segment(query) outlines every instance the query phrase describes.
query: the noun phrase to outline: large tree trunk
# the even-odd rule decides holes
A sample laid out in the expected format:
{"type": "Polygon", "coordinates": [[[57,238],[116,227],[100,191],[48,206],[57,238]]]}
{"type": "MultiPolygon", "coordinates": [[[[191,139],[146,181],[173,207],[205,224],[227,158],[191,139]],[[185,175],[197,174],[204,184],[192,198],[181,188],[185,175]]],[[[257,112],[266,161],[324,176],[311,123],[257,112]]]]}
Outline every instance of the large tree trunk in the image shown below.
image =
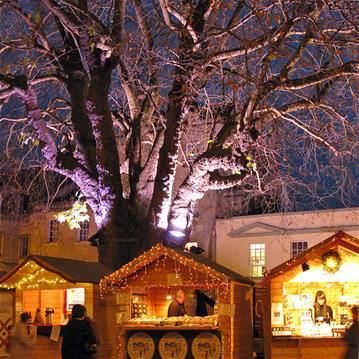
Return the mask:
{"type": "Polygon", "coordinates": [[[144,251],[150,248],[150,246],[158,241],[159,235],[148,223],[148,221],[139,219],[137,214],[127,210],[127,208],[124,212],[123,208],[115,204],[111,212],[106,225],[103,229],[99,231],[98,236],[99,262],[111,268],[116,269],[120,267],[128,262],[144,251]]]}

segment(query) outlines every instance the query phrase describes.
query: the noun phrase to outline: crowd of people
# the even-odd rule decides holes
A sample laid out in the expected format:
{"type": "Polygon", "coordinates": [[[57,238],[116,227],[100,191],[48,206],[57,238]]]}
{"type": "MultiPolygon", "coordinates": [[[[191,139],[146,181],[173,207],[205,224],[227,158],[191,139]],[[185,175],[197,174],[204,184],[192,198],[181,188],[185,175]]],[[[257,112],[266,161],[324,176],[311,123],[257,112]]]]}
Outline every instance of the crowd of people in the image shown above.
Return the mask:
{"type": "MultiPolygon", "coordinates": [[[[95,359],[99,342],[95,323],[87,316],[85,306],[79,304],[75,304],[72,309],[71,318],[63,329],[63,335],[61,351],[62,359],[95,359]]],[[[35,332],[29,331],[29,327],[31,320],[30,314],[26,312],[20,315],[20,321],[11,328],[11,335],[8,345],[9,359],[23,359],[28,357],[28,351],[32,346],[36,345],[36,341],[35,332]]],[[[44,324],[39,311],[37,311],[34,320],[33,324],[44,324]]]]}

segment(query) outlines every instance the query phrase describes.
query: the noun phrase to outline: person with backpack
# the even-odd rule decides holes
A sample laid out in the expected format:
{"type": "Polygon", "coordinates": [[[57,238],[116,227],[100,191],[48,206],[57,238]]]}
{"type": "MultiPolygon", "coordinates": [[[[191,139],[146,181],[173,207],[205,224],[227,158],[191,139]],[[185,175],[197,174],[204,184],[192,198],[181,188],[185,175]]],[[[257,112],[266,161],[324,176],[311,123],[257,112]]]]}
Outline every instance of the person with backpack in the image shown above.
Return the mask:
{"type": "Polygon", "coordinates": [[[91,359],[96,352],[96,344],[97,340],[91,325],[87,319],[86,321],[86,309],[83,305],[75,304],[72,309],[72,318],[66,325],[64,328],[62,346],[61,351],[62,355],[62,359],[91,359]]]}

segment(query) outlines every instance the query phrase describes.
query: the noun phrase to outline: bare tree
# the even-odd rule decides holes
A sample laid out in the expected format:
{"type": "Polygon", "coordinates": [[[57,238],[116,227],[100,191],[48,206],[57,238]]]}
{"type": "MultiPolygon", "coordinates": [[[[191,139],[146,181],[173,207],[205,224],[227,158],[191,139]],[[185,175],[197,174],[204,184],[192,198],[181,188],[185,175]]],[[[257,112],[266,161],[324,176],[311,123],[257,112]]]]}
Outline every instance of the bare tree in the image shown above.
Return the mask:
{"type": "Polygon", "coordinates": [[[235,1],[203,0],[77,0],[9,0],[0,2],[2,26],[0,48],[2,68],[0,76],[0,98],[2,105],[2,130],[8,130],[7,145],[15,143],[17,139],[25,139],[35,152],[40,148],[47,168],[72,180],[81,190],[93,212],[99,230],[96,237],[101,262],[115,268],[127,261],[141,249],[175,231],[188,235],[191,228],[194,204],[208,191],[236,187],[264,195],[280,188],[290,195],[291,185],[322,166],[329,166],[340,178],[357,153],[358,28],[353,15],[358,6],[348,1],[239,0],[235,1]],[[186,176],[175,190],[174,182],[180,164],[186,168],[186,176]]]}

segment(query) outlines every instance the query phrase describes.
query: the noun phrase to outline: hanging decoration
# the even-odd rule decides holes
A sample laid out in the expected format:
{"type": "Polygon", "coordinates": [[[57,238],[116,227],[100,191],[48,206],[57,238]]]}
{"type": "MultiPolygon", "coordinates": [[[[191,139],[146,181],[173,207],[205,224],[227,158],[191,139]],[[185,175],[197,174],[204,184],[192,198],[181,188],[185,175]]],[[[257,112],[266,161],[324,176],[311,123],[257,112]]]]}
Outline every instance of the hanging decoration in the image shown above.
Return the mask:
{"type": "Polygon", "coordinates": [[[321,260],[324,270],[325,270],[330,273],[336,273],[339,269],[342,263],[342,259],[341,256],[338,251],[334,250],[331,250],[326,252],[321,256],[321,260]]]}

